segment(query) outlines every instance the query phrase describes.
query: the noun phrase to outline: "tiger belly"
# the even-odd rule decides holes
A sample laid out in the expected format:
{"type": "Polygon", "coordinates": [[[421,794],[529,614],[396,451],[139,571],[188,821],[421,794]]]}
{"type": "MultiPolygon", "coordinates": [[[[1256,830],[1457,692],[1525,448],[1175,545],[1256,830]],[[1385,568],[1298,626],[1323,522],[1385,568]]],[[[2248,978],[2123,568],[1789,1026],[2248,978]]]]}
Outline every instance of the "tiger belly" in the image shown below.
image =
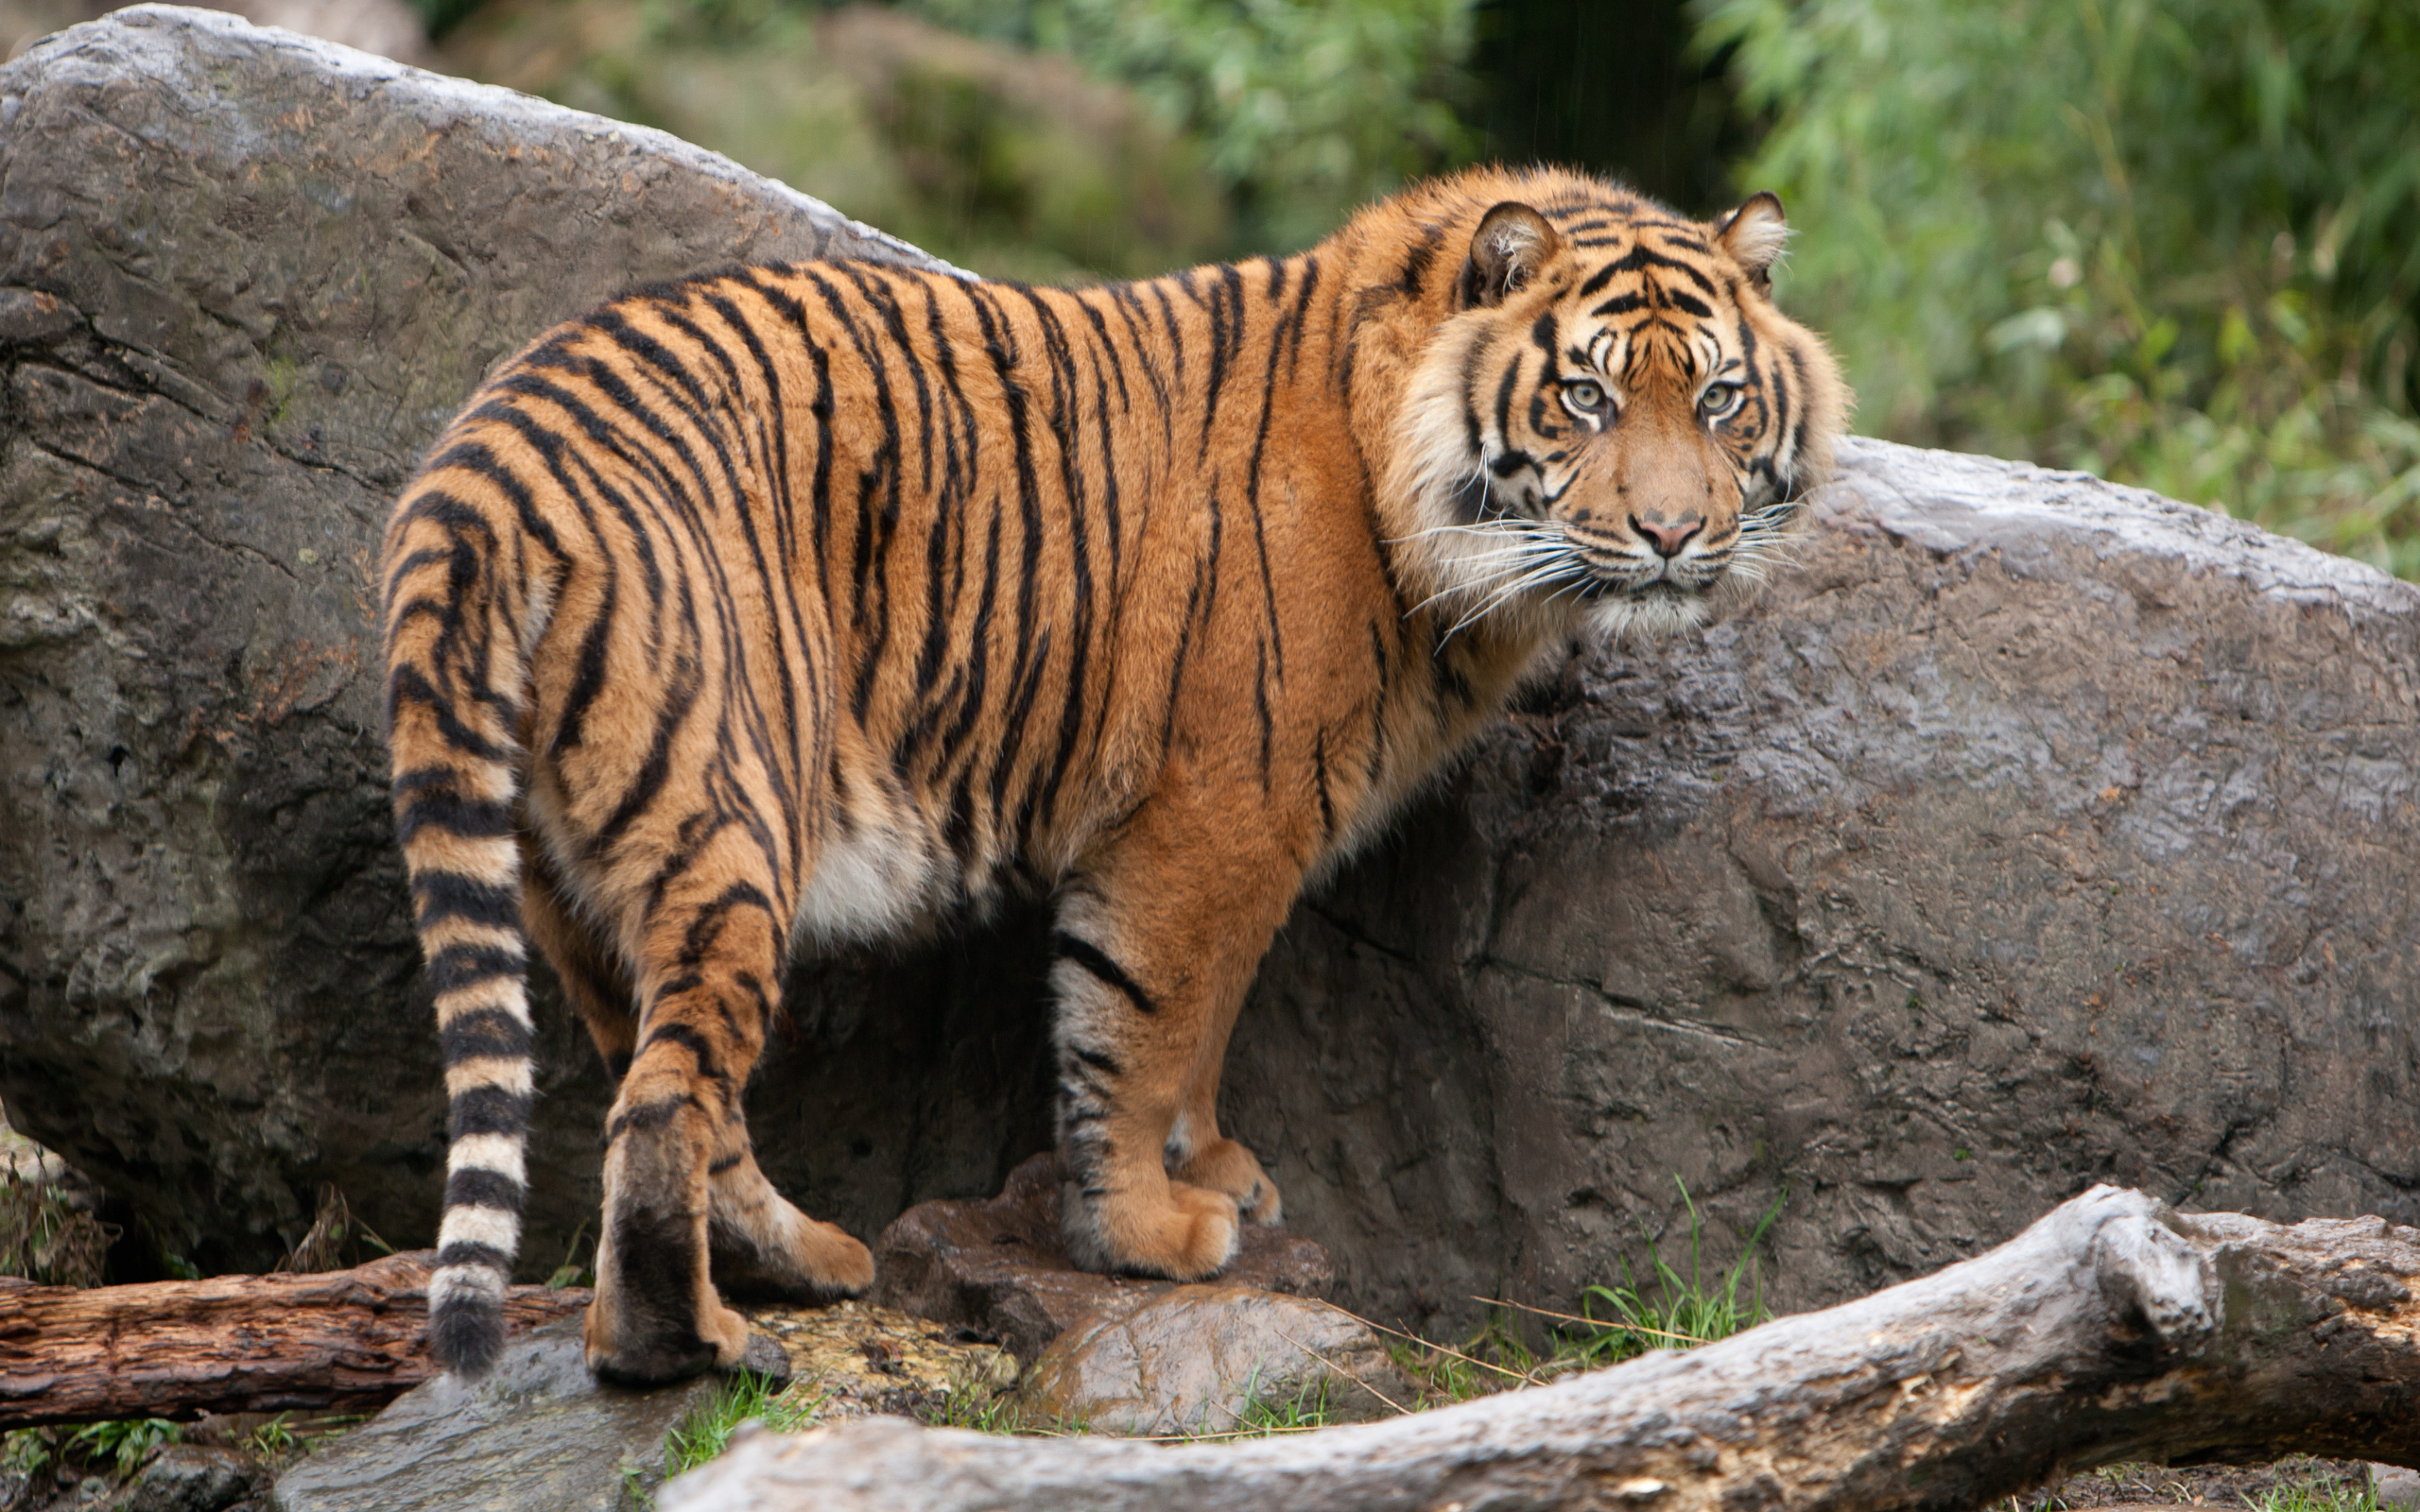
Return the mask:
{"type": "Polygon", "coordinates": [[[859,816],[844,833],[838,826],[817,854],[814,871],[801,896],[790,935],[795,944],[817,946],[867,943],[923,932],[932,926],[962,894],[958,868],[937,830],[909,809],[892,812],[872,825],[859,816]]]}

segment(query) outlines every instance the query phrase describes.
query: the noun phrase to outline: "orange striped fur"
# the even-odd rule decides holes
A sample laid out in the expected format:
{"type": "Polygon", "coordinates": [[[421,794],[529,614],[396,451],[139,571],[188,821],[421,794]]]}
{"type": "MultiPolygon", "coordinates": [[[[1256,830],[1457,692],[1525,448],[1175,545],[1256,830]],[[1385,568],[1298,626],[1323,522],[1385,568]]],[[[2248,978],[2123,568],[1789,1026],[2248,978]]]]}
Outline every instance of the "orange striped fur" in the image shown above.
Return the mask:
{"type": "Polygon", "coordinates": [[[856,1294],[873,1280],[865,1246],[786,1203],[753,1162],[740,1103],[795,949],[899,935],[1025,890],[1055,898],[1059,1119],[1069,1247],[1083,1264],[1194,1280],[1222,1269],[1245,1220],[1277,1221],[1278,1191],[1214,1112],[1228,1032],[1258,962],[1305,882],[1373,833],[1572,632],[1668,631],[1771,564],[1843,423],[1846,394],[1822,344],[1773,308],[1765,277],[1784,232],[1771,196],[1704,225],[1584,175],[1480,170],[1403,193],[1304,254],[1067,293],[849,262],[741,269],[637,292],[552,332],[500,369],[446,432],[394,512],[383,557],[395,807],[444,1043],[452,1145],[431,1329],[441,1360],[476,1375],[501,1348],[499,1299],[517,1245],[531,1066],[523,967],[531,939],[557,969],[615,1076],[589,1362],[607,1377],[657,1381],[740,1360],[746,1328],[717,1289],[808,1298],[856,1294]]]}

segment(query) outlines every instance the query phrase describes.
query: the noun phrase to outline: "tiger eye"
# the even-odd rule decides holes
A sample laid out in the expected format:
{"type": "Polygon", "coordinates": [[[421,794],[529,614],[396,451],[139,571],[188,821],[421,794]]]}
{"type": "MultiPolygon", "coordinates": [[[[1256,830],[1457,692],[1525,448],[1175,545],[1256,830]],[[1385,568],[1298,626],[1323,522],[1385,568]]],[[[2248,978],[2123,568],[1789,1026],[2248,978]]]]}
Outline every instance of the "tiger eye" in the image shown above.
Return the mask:
{"type": "Polygon", "coordinates": [[[1599,407],[1604,398],[1602,389],[1595,383],[1583,380],[1565,384],[1564,392],[1570,403],[1583,409],[1593,409],[1599,407]]]}

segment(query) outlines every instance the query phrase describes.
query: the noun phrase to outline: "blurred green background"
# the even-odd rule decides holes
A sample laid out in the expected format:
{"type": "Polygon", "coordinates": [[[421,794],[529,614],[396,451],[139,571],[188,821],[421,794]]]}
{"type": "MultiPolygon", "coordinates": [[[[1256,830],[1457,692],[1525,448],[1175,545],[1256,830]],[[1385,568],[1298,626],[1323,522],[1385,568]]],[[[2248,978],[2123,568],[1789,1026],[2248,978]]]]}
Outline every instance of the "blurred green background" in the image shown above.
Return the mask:
{"type": "MultiPolygon", "coordinates": [[[[1858,428],[1872,435],[2076,467],[2225,510],[2420,579],[2420,0],[351,0],[349,17],[386,9],[430,42],[410,60],[676,132],[983,273],[1049,282],[1139,275],[1201,260],[1300,248],[1408,178],[1483,159],[1562,161],[1606,171],[1702,215],[1763,187],[1782,194],[1797,234],[1778,279],[1785,304],[1830,335],[1861,396],[1858,428]]],[[[221,0],[255,19],[300,26],[305,0],[221,0]]],[[[0,32],[15,12],[97,10],[103,0],[0,0],[0,32]]]]}
{"type": "Polygon", "coordinates": [[[981,272],[1047,281],[1145,274],[1193,261],[1302,247],[1406,179],[1476,160],[1548,158],[1610,172],[1701,215],[1764,186],[1781,192],[1797,233],[1780,283],[1787,304],[1831,335],[1859,392],[1865,433],[2078,468],[2235,512],[2412,578],[2420,575],[2420,4],[2412,0],[907,0],[838,9],[803,0],[418,0],[442,66],[677,132],[981,272]]]}

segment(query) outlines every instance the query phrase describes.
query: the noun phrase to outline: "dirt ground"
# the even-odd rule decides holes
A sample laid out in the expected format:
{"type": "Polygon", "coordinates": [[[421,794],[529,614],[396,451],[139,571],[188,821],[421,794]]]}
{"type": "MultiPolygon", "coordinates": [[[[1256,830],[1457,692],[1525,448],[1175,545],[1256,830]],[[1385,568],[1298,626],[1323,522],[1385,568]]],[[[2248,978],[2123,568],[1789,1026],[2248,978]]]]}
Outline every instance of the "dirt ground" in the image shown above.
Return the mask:
{"type": "Polygon", "coordinates": [[[1996,1505],[2014,1507],[2015,1512],[2112,1512],[2118,1508],[2191,1506],[2271,1508],[2275,1512],[2320,1512],[2326,1508],[2349,1509],[2371,1504],[2369,1474],[2364,1463],[2298,1456],[2268,1465],[2174,1468],[2135,1464],[2111,1466],[2072,1476],[2062,1482],[1996,1505]]]}

